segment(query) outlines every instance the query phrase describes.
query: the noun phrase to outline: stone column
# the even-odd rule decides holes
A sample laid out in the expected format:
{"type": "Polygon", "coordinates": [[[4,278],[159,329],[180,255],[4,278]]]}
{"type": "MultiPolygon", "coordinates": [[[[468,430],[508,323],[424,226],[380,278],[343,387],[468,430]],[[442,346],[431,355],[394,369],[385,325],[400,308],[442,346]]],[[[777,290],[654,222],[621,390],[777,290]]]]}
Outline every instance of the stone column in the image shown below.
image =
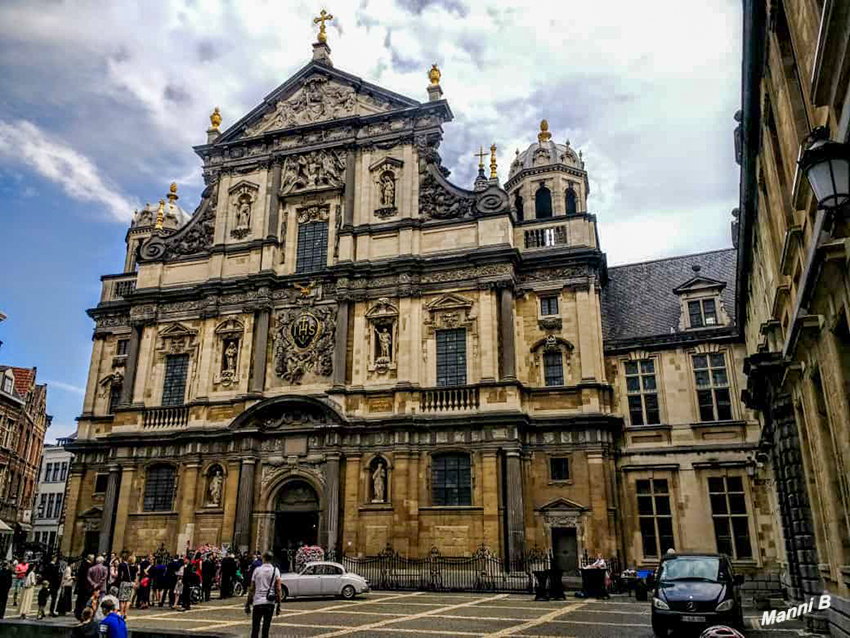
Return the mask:
{"type": "Polygon", "coordinates": [[[121,469],[119,465],[115,464],[108,467],[109,473],[107,487],[104,499],[104,503],[101,521],[100,537],[98,547],[98,553],[108,556],[111,549],[112,540],[116,510],[119,492],[121,469]]]}
{"type": "Polygon", "coordinates": [[[279,213],[280,211],[279,194],[282,165],[277,161],[272,168],[272,175],[269,202],[269,224],[267,234],[267,239],[278,240],[279,213]]]}
{"type": "Polygon", "coordinates": [[[139,355],[141,336],[143,326],[133,326],[131,332],[129,341],[122,389],[120,401],[120,405],[129,405],[133,403],[133,390],[135,383],[139,355]]]}
{"type": "Polygon", "coordinates": [[[339,527],[339,516],[340,456],[337,454],[328,454],[326,462],[326,475],[327,479],[326,488],[325,503],[326,509],[324,514],[325,522],[324,526],[327,530],[327,547],[328,551],[335,551],[338,549],[339,527]]]}
{"type": "Polygon", "coordinates": [[[251,521],[253,510],[254,484],[256,464],[256,459],[252,458],[242,459],[242,465],[238,485],[236,519],[233,538],[233,550],[248,551],[250,547],[251,521]]]}
{"type": "Polygon", "coordinates": [[[508,288],[499,288],[499,321],[501,348],[501,360],[502,378],[506,380],[516,380],[515,362],[516,360],[515,345],[515,339],[513,321],[513,292],[508,288]]]}
{"type": "Polygon", "coordinates": [[[266,360],[270,322],[270,309],[262,309],[257,312],[255,316],[255,324],[253,344],[253,352],[250,391],[260,393],[264,392],[266,369],[266,360]]]}
{"type": "Polygon", "coordinates": [[[507,488],[506,509],[508,535],[507,540],[507,558],[512,561],[518,561],[523,554],[525,547],[525,534],[522,473],[520,454],[519,450],[507,450],[506,455],[506,484],[507,488]]]}
{"type": "Polygon", "coordinates": [[[346,379],[347,346],[349,327],[349,314],[350,302],[341,300],[338,306],[336,328],[334,352],[333,365],[333,382],[334,386],[344,386],[346,379]]]}
{"type": "Polygon", "coordinates": [[[232,460],[227,463],[227,477],[225,483],[225,488],[222,497],[223,516],[221,530],[221,543],[234,547],[233,538],[233,533],[236,517],[236,510],[238,495],[238,486],[240,471],[240,465],[238,460],[232,460]]]}
{"type": "Polygon", "coordinates": [[[356,157],[356,152],[352,149],[347,151],[346,158],[345,189],[344,207],[345,205],[343,226],[352,226],[354,222],[354,208],[356,157]]]}
{"type": "Polygon", "coordinates": [[[63,525],[63,533],[61,541],[61,551],[63,555],[68,556],[81,553],[83,544],[79,543],[80,550],[76,551],[75,543],[76,529],[76,523],[79,506],[79,498],[85,470],[84,466],[72,463],[69,472],[68,481],[65,492],[65,515],[63,525]]]}
{"type": "Polygon", "coordinates": [[[113,539],[113,544],[114,548],[120,551],[126,549],[134,552],[134,547],[128,547],[125,541],[125,536],[130,508],[132,503],[132,484],[136,467],[131,466],[124,466],[121,473],[120,492],[123,498],[118,499],[115,520],[113,539]]]}
{"type": "Polygon", "coordinates": [[[180,482],[180,494],[178,511],[177,542],[176,553],[180,554],[185,550],[187,543],[192,544],[194,533],[194,516],[198,477],[200,462],[192,461],[183,465],[183,469],[180,482]]]}

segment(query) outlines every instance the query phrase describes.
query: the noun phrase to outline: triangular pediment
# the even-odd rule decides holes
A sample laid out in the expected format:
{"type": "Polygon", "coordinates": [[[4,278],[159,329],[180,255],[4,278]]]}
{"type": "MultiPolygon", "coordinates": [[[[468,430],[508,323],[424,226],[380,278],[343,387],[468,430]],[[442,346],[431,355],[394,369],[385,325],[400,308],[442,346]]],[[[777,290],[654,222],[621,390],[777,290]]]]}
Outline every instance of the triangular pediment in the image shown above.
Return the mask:
{"type": "Polygon", "coordinates": [[[473,305],[473,302],[459,295],[448,293],[439,297],[426,305],[426,308],[431,312],[444,310],[471,309],[473,305]]]}
{"type": "Polygon", "coordinates": [[[582,512],[587,510],[588,508],[567,498],[559,497],[537,509],[542,512],[553,511],[561,511],[582,512]]]}
{"type": "Polygon", "coordinates": [[[695,276],[683,284],[672,290],[676,294],[680,294],[686,292],[691,292],[699,290],[721,290],[726,287],[726,282],[721,281],[702,276],[695,276]]]}
{"type": "Polygon", "coordinates": [[[80,518],[100,518],[102,515],[102,508],[96,506],[92,506],[77,516],[80,518]]]}
{"type": "Polygon", "coordinates": [[[195,331],[190,330],[181,324],[175,323],[170,325],[159,333],[159,336],[165,338],[176,338],[192,336],[195,334],[195,331]]]}
{"type": "Polygon", "coordinates": [[[311,62],[265,97],[262,103],[228,129],[216,140],[216,144],[244,137],[251,137],[271,131],[280,130],[327,121],[359,116],[364,117],[371,115],[418,106],[419,102],[369,83],[356,76],[327,66],[318,62],[311,62]]]}

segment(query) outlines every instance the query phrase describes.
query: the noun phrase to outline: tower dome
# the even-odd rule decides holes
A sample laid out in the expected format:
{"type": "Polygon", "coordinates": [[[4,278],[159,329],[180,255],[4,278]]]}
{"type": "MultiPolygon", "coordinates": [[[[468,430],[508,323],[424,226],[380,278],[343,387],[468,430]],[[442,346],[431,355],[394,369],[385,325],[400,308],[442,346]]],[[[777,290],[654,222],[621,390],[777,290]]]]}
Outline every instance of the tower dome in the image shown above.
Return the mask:
{"type": "Polygon", "coordinates": [[[569,140],[562,144],[553,141],[547,119],[542,119],[536,141],[521,153],[518,148],[509,170],[509,177],[505,187],[509,194],[513,210],[519,219],[534,219],[587,212],[586,202],[589,186],[582,156],[571,145],[569,140]]]}

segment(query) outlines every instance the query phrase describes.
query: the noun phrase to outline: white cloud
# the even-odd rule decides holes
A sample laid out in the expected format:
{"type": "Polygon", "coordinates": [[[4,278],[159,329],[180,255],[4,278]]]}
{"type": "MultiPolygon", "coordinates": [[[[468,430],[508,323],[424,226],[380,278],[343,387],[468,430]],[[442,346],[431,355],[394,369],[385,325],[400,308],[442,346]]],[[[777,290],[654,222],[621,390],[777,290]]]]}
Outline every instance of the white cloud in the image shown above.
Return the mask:
{"type": "Polygon", "coordinates": [[[44,177],[60,186],[72,199],[97,204],[97,217],[102,214],[124,221],[131,219],[133,211],[138,205],[110,184],[91,160],[60,140],[52,139],[33,123],[23,120],[8,122],[0,120],[0,154],[6,161],[21,161],[44,177]]]}
{"type": "Polygon", "coordinates": [[[61,390],[71,393],[81,395],[85,395],[85,388],[71,384],[59,381],[51,380],[46,380],[45,382],[48,386],[48,390],[55,388],[61,390]]]}

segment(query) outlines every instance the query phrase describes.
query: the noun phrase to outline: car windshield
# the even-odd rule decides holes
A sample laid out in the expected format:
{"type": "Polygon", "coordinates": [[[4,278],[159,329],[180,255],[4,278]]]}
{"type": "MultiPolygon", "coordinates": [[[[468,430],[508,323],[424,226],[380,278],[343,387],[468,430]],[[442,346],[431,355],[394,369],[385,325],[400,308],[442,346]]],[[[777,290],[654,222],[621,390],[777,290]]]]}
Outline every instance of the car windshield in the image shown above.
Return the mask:
{"type": "Polygon", "coordinates": [[[720,568],[720,558],[704,557],[683,557],[664,561],[658,580],[667,582],[689,580],[700,580],[717,582],[720,568]]]}

